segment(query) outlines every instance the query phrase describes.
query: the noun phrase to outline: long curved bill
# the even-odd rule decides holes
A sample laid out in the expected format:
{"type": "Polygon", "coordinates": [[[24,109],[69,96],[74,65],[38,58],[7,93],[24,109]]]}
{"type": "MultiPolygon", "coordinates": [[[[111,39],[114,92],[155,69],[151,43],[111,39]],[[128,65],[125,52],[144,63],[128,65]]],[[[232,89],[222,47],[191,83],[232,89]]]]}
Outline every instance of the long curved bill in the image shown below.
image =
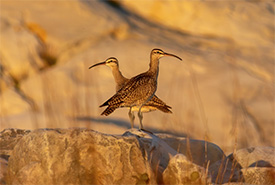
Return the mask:
{"type": "Polygon", "coordinates": [[[183,60],[179,57],[173,54],[168,53],[164,52],[164,55],[169,56],[171,56],[176,58],[182,61],[183,60]]]}
{"type": "Polygon", "coordinates": [[[93,68],[93,67],[101,65],[105,65],[106,64],[105,60],[104,62],[101,62],[93,65],[89,67],[89,69],[93,68]]]}

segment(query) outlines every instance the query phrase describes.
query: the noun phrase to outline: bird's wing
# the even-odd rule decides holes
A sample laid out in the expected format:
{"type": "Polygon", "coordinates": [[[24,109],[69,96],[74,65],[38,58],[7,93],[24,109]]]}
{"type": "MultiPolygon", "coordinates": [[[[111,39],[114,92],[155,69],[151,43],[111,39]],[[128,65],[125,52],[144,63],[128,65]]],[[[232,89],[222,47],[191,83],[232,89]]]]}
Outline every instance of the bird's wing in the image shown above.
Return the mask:
{"type": "Polygon", "coordinates": [[[139,100],[143,101],[143,99],[147,100],[156,90],[156,80],[146,73],[143,73],[130,79],[117,93],[100,106],[101,107],[109,105],[120,105],[125,102],[129,104],[135,103],[138,99],[139,100]]]}

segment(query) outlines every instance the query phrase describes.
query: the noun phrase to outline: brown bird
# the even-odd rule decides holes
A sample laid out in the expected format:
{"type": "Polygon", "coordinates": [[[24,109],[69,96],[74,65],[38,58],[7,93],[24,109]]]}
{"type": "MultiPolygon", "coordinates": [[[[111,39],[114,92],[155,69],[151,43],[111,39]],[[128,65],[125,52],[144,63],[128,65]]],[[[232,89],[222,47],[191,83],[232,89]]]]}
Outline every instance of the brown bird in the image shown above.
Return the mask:
{"type": "Polygon", "coordinates": [[[157,88],[157,80],[159,69],[159,59],[164,56],[172,56],[182,60],[181,58],[175,55],[171,54],[165,52],[160,49],[153,49],[151,52],[149,70],[134,77],[127,81],[123,87],[117,91],[118,92],[99,107],[108,106],[102,113],[104,115],[108,115],[112,113],[116,109],[120,107],[130,107],[130,114],[132,115],[132,107],[138,107],[138,115],[140,122],[140,129],[143,129],[142,119],[143,117],[141,111],[142,107],[153,98],[155,92],[157,88]]]}
{"type": "MultiPolygon", "coordinates": [[[[111,68],[116,85],[116,92],[124,86],[129,80],[129,79],[124,77],[119,69],[119,64],[118,60],[114,57],[110,57],[103,62],[98,63],[91,66],[88,68],[90,69],[97,66],[104,65],[108,66],[111,68]]],[[[170,109],[171,109],[171,107],[167,105],[160,99],[155,95],[154,94],[153,98],[142,107],[141,110],[142,113],[147,112],[158,110],[162,111],[166,113],[172,113],[170,109]]],[[[130,120],[131,124],[132,129],[134,125],[134,113],[131,113],[139,110],[139,107],[135,106],[131,108],[130,107],[128,115],[129,115],[130,120]]],[[[110,115],[106,112],[103,112],[102,115],[110,115]]]]}

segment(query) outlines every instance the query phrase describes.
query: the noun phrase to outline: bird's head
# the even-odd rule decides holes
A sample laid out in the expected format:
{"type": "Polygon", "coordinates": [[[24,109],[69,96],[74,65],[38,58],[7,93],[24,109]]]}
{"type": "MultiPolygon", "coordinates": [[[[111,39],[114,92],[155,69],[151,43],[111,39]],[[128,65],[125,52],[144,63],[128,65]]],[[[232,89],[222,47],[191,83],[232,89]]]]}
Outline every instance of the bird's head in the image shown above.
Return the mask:
{"type": "Polygon", "coordinates": [[[102,65],[106,65],[110,67],[111,68],[119,66],[118,65],[118,61],[115,57],[111,57],[107,59],[103,62],[98,63],[91,66],[88,68],[90,69],[97,66],[102,65]]]}
{"type": "Polygon", "coordinates": [[[176,58],[180,60],[183,60],[181,58],[173,54],[167,53],[160,49],[153,49],[151,52],[151,58],[154,59],[159,59],[164,56],[171,56],[176,58]]]}

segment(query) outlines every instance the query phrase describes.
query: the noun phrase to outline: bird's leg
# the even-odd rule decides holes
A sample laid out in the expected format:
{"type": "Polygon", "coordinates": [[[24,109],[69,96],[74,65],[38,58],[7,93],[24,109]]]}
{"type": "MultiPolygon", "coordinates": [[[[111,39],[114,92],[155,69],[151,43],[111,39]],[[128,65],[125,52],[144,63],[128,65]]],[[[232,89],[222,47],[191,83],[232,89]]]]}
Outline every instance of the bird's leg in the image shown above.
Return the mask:
{"type": "Polygon", "coordinates": [[[142,122],[143,116],[141,110],[144,105],[152,99],[153,95],[147,99],[146,102],[143,103],[140,107],[138,112],[138,116],[140,121],[140,127],[139,128],[140,130],[143,129],[143,125],[142,122]]]}
{"type": "Polygon", "coordinates": [[[143,116],[141,110],[141,109],[143,105],[139,108],[138,115],[140,121],[140,125],[139,129],[143,129],[143,125],[142,122],[143,116]]]}
{"type": "Polygon", "coordinates": [[[132,108],[131,106],[128,113],[131,125],[131,129],[135,128],[134,127],[134,121],[135,117],[133,111],[132,113],[132,108]]]}

